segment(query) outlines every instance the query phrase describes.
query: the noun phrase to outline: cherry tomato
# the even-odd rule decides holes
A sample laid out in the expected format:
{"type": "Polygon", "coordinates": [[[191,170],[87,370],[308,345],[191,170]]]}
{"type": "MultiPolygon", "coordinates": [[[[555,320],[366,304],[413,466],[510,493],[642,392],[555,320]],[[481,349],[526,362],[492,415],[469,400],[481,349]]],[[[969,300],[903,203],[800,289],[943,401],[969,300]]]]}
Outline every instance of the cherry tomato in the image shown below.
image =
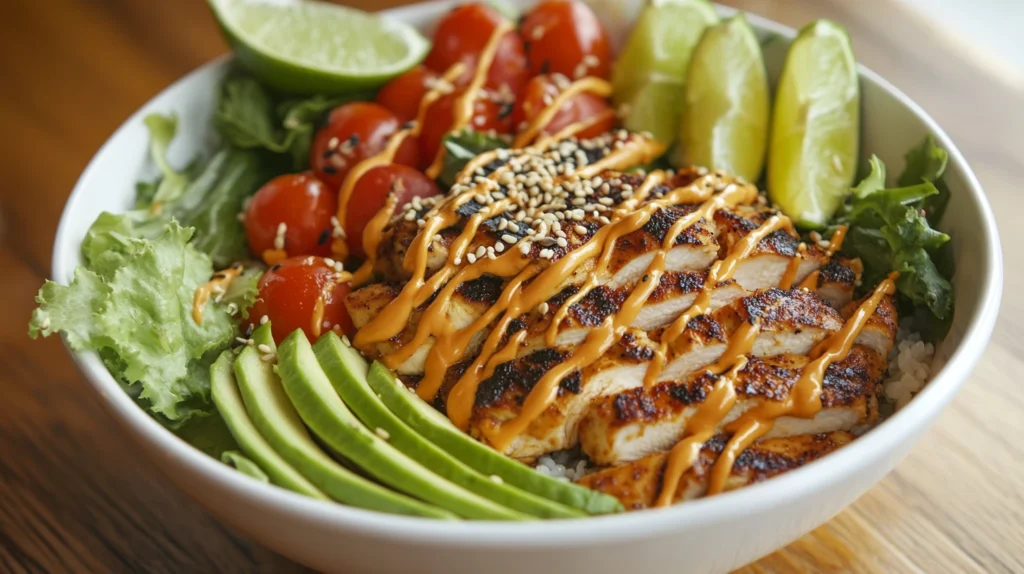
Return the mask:
{"type": "Polygon", "coordinates": [[[338,273],[320,257],[292,257],[266,271],[259,281],[257,297],[249,312],[247,322],[256,326],[265,314],[271,322],[274,340],[278,343],[297,329],[302,329],[310,341],[315,341],[318,335],[338,327],[343,333],[352,333],[352,323],[343,302],[350,291],[350,284],[338,282],[338,273]],[[323,312],[321,317],[315,318],[318,299],[322,300],[323,312]],[[312,328],[314,319],[319,319],[319,333],[312,328]]]}
{"type": "MultiPolygon", "coordinates": [[[[518,131],[522,131],[526,124],[540,114],[560,92],[559,84],[549,75],[542,75],[531,79],[517,105],[513,117],[513,121],[518,131]]],[[[591,93],[582,92],[573,96],[561,106],[550,122],[542,128],[541,134],[554,134],[573,123],[584,122],[603,112],[610,110],[611,106],[601,97],[591,93]]],[[[611,130],[614,126],[615,119],[613,115],[575,134],[579,138],[595,137],[611,130]]]]}
{"type": "Polygon", "coordinates": [[[384,206],[389,193],[396,193],[396,210],[399,210],[415,197],[428,197],[439,194],[440,190],[435,182],[418,170],[404,166],[392,164],[371,169],[359,179],[354,189],[352,199],[347,209],[344,227],[347,233],[350,252],[358,257],[366,257],[361,244],[364,229],[369,220],[384,206]]]}
{"type": "Polygon", "coordinates": [[[589,75],[605,78],[609,76],[612,57],[608,36],[594,12],[580,0],[547,0],[539,4],[526,14],[520,26],[520,34],[527,47],[527,53],[531,75],[550,73],[560,73],[571,79],[578,79],[589,75]]]}
{"type": "MultiPolygon", "coordinates": [[[[429,164],[437,154],[444,136],[453,128],[454,106],[462,91],[449,94],[440,98],[430,106],[426,115],[423,128],[419,136],[420,154],[425,164],[429,164]]],[[[466,128],[480,132],[493,131],[500,134],[512,133],[513,104],[498,102],[487,94],[494,93],[489,91],[481,94],[474,101],[472,118],[466,128]]]]}
{"type": "Polygon", "coordinates": [[[395,78],[383,86],[377,94],[376,102],[391,111],[401,123],[413,120],[417,117],[419,110],[419,104],[426,92],[430,90],[430,83],[438,78],[438,74],[425,66],[420,65],[395,78]]]}
{"type": "MultiPolygon", "coordinates": [[[[359,162],[380,152],[385,148],[391,136],[400,129],[402,122],[391,112],[379,104],[368,102],[352,102],[335,108],[329,115],[327,125],[318,131],[312,143],[310,161],[313,170],[317,177],[334,189],[340,188],[349,170],[359,162]]],[[[413,138],[407,138],[396,153],[395,162],[405,165],[416,166],[419,162],[418,148],[413,138]]]]}
{"type": "MultiPolygon", "coordinates": [[[[424,63],[429,68],[441,74],[458,62],[463,62],[468,69],[455,83],[459,86],[465,85],[473,75],[479,55],[483,51],[495,29],[506,19],[493,8],[480,3],[474,3],[457,7],[448,13],[439,23],[435,33],[433,46],[424,63]]],[[[492,64],[489,69],[485,85],[498,90],[504,86],[514,94],[518,94],[528,81],[527,60],[523,42],[514,31],[509,30],[501,39],[492,64]]]]}
{"type": "Polygon", "coordinates": [[[284,224],[283,247],[290,255],[330,255],[331,219],[337,212],[337,194],[309,172],[283,175],[273,179],[260,188],[250,201],[246,209],[244,225],[250,248],[257,256],[262,256],[265,250],[274,249],[280,226],[284,224]]]}

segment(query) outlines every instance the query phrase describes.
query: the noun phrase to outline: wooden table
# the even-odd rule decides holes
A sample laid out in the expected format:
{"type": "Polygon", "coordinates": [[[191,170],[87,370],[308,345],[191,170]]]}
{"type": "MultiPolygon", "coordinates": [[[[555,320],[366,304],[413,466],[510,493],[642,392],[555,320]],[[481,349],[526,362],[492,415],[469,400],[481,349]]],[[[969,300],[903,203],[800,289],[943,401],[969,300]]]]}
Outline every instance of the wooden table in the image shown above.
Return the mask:
{"type": "MultiPolygon", "coordinates": [[[[180,76],[226,50],[201,0],[166,2],[48,0],[7,1],[0,43],[0,283],[0,344],[0,571],[288,571],[302,568],[217,522],[155,471],[137,445],[126,437],[95,401],[58,340],[30,341],[25,334],[34,294],[49,272],[51,243],[62,206],[80,171],[104,140],[136,108],[180,76]]],[[[1021,341],[1024,336],[1024,304],[1014,297],[1024,282],[1024,227],[1018,218],[1024,169],[1024,92],[965,47],[894,1],[736,0],[735,5],[795,26],[820,16],[836,19],[851,31],[858,57],[914,98],[948,130],[974,168],[992,201],[1006,247],[1006,299],[994,339],[972,380],[905,462],[859,501],[821,528],[744,570],[752,572],[1023,572],[1024,564],[1024,432],[1021,341]]],[[[362,1],[363,8],[400,3],[362,1]]]]}

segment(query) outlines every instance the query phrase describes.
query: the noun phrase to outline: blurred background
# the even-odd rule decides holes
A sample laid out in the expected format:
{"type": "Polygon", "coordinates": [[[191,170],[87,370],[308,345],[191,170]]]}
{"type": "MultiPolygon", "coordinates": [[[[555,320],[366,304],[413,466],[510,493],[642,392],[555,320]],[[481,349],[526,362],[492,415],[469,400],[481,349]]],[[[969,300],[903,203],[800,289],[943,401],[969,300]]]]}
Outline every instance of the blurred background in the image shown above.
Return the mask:
{"type": "MultiPolygon", "coordinates": [[[[187,72],[228,51],[203,0],[4,0],[0,35],[0,325],[0,571],[286,571],[300,568],[226,528],[174,489],[120,433],[94,400],[58,340],[30,341],[25,334],[34,295],[49,271],[53,235],[63,204],[79,173],[106,138],[138,107],[187,72]]],[[[1024,257],[1013,248],[1024,242],[1018,214],[1024,162],[1024,3],[1008,0],[858,0],[730,0],[724,3],[797,27],[818,17],[834,18],[849,30],[859,60],[891,81],[928,111],[958,144],[990,196],[1003,235],[1007,272],[1003,317],[987,355],[969,385],[905,463],[855,505],[812,534],[751,567],[750,572],[1024,571],[1021,553],[1024,543],[1024,451],[1015,437],[1024,433],[1018,377],[1024,366],[1020,345],[1024,328],[1024,304],[1013,296],[1024,288],[1024,257]]],[[[347,2],[372,11],[404,3],[395,0],[347,2]]]]}

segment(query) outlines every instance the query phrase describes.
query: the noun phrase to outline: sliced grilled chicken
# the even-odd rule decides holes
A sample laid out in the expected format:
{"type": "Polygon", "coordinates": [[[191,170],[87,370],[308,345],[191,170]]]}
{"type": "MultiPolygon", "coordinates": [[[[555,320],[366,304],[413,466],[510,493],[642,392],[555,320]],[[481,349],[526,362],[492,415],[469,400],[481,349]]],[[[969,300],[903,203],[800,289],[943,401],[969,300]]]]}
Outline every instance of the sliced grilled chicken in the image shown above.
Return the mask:
{"type": "MultiPolygon", "coordinates": [[[[725,485],[725,490],[733,490],[768,479],[812,462],[844,446],[853,440],[854,435],[844,432],[834,432],[826,434],[804,435],[761,440],[739,454],[725,485]]],[[[668,455],[664,453],[657,453],[629,463],[601,470],[583,477],[579,483],[589,488],[617,497],[627,510],[638,510],[653,507],[660,493],[663,474],[668,455]]],[[[728,441],[728,435],[719,435],[706,442],[694,466],[682,476],[673,503],[697,498],[706,493],[712,468],[728,441]]]]}
{"type": "MultiPolygon", "coordinates": [[[[678,383],[661,383],[649,389],[640,387],[598,400],[591,405],[579,426],[580,443],[584,452],[598,465],[615,465],[639,459],[651,454],[668,450],[681,439],[687,424],[708,397],[719,377],[704,372],[678,383]]],[[[785,416],[776,419],[768,437],[780,437],[841,431],[855,431],[875,422],[878,415],[876,389],[885,371],[885,358],[868,347],[858,346],[843,361],[832,364],[826,371],[822,392],[822,410],[809,419],[785,416]]],[[[733,385],[738,399],[715,431],[740,417],[746,410],[765,402],[781,402],[786,400],[810,359],[803,355],[779,355],[765,358],[750,357],[746,366],[738,372],[733,385]]]]}
{"type": "MultiPolygon", "coordinates": [[[[752,349],[753,356],[768,356],[786,353],[805,354],[817,343],[840,328],[842,323],[838,313],[816,294],[795,290],[786,291],[770,289],[739,300],[711,314],[695,318],[683,334],[680,347],[669,356],[669,361],[658,381],[683,380],[693,371],[718,359],[725,350],[729,336],[745,322],[758,318],[761,327],[752,349]]],[[[506,454],[528,461],[543,453],[570,447],[576,444],[578,423],[594,400],[642,386],[647,367],[654,356],[657,343],[640,330],[632,330],[611,351],[577,374],[565,378],[556,401],[513,442],[506,454]]],[[[525,396],[548,370],[568,357],[569,352],[552,349],[543,349],[501,366],[495,375],[480,385],[489,391],[478,393],[469,432],[483,439],[496,427],[517,415],[525,396]]]]}
{"type": "Polygon", "coordinates": [[[835,256],[820,268],[817,284],[817,292],[828,301],[835,309],[842,309],[852,301],[854,292],[863,272],[863,265],[859,259],[853,259],[840,256],[835,256]]]}

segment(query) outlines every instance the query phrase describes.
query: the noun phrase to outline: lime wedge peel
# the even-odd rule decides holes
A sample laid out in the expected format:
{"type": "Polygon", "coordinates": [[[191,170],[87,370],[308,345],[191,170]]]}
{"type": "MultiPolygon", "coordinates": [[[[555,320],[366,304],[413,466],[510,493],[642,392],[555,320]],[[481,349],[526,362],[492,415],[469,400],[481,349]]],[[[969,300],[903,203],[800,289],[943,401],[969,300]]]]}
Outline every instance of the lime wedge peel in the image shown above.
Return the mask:
{"type": "Polygon", "coordinates": [[[418,64],[425,56],[430,44],[412,26],[353,9],[318,1],[288,0],[208,0],[216,18],[240,62],[265,83],[283,92],[339,94],[378,86],[418,64]]]}
{"type": "Polygon", "coordinates": [[[635,131],[649,131],[659,140],[669,144],[676,139],[685,81],[692,52],[706,28],[719,20],[711,4],[705,0],[654,0],[644,8],[614,66],[612,80],[615,93],[615,103],[624,117],[623,122],[626,128],[635,131]]]}
{"type": "Polygon", "coordinates": [[[767,183],[770,199],[802,227],[819,228],[826,225],[850,191],[857,166],[859,140],[860,102],[857,66],[848,35],[842,27],[831,21],[819,20],[802,29],[789,49],[777,89],[769,147],[767,183]]]}
{"type": "Polygon", "coordinates": [[[757,181],[764,164],[770,118],[769,87],[763,58],[757,36],[744,17],[740,14],[706,30],[692,57],[684,93],[680,138],[683,159],[680,166],[693,165],[722,170],[750,181],[757,181]]]}

